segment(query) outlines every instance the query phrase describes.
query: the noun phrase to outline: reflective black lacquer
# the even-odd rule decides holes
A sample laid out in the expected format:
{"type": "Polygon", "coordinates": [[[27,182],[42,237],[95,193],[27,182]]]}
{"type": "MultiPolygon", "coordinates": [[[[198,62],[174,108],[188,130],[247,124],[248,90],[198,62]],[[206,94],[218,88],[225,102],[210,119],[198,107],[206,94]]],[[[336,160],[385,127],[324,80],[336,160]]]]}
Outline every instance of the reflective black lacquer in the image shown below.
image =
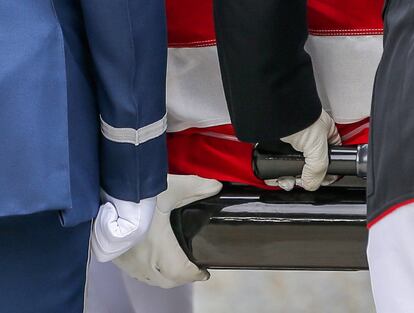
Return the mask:
{"type": "Polygon", "coordinates": [[[308,192],[301,190],[295,190],[291,192],[279,191],[265,191],[252,187],[228,184],[219,195],[187,206],[174,211],[171,218],[175,233],[181,245],[191,260],[202,267],[228,269],[295,269],[318,270],[357,270],[368,268],[365,251],[367,242],[365,191],[364,187],[325,187],[316,192],[308,192]]]}

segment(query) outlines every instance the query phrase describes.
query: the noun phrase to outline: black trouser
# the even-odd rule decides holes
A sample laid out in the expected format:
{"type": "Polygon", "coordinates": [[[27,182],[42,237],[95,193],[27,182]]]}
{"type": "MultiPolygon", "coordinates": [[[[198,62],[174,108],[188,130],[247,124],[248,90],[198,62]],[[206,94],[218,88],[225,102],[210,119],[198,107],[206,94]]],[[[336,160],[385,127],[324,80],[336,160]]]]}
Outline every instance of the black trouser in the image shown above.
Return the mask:
{"type": "Polygon", "coordinates": [[[412,0],[387,0],[384,12],[384,52],[377,73],[374,89],[371,116],[371,120],[368,171],[368,218],[371,223],[386,214],[406,201],[412,202],[414,198],[414,8],[412,0]]]}
{"type": "Polygon", "coordinates": [[[301,130],[312,124],[319,116],[321,112],[321,104],[317,93],[310,56],[304,51],[304,45],[307,38],[306,0],[214,0],[214,6],[218,50],[223,81],[226,97],[232,121],[239,139],[250,142],[266,141],[271,142],[301,130]]]}

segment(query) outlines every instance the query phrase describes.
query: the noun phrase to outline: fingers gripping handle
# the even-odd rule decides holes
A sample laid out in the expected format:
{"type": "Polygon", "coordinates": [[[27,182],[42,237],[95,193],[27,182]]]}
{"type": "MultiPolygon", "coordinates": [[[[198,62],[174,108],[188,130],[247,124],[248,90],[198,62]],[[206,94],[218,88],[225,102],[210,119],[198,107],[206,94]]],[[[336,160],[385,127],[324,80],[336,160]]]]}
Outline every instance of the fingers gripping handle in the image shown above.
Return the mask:
{"type": "MultiPolygon", "coordinates": [[[[265,146],[258,143],[253,152],[253,169],[255,174],[258,178],[263,180],[276,178],[286,176],[297,176],[301,174],[305,161],[303,154],[293,149],[289,144],[282,143],[275,146],[265,146]]],[[[330,163],[328,169],[328,174],[342,176],[346,175],[362,177],[366,177],[367,168],[368,144],[353,146],[333,146],[329,147],[329,157],[330,163]]]]}

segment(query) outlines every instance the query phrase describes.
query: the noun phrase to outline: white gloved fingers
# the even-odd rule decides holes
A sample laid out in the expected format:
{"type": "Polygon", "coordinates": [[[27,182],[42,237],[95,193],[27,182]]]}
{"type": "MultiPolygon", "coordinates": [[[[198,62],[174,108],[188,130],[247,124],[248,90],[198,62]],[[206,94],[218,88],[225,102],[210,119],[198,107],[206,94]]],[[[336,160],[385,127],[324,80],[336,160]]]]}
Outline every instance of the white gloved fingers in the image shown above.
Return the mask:
{"type": "Polygon", "coordinates": [[[100,232],[102,236],[98,238],[102,238],[102,241],[112,237],[113,236],[112,229],[112,228],[108,226],[111,225],[117,221],[119,217],[115,207],[112,203],[108,202],[100,206],[96,219],[94,225],[95,233],[97,236],[100,232]],[[99,221],[99,223],[97,222],[96,221],[99,221]]]}
{"type": "Polygon", "coordinates": [[[92,241],[92,248],[99,262],[105,262],[109,261],[114,257],[126,251],[130,245],[130,241],[128,238],[137,230],[139,223],[139,218],[136,224],[119,217],[117,210],[113,204],[109,202],[102,205],[94,222],[92,241]]]}
{"type": "Polygon", "coordinates": [[[337,146],[342,145],[342,142],[341,137],[335,125],[333,125],[334,129],[332,133],[328,135],[328,141],[329,145],[332,145],[337,146]]]}
{"type": "Polygon", "coordinates": [[[186,205],[218,194],[222,190],[222,185],[219,181],[212,179],[208,179],[193,175],[174,175],[170,174],[168,177],[168,189],[157,197],[157,204],[160,211],[165,212],[169,212],[173,209],[181,207],[186,205]]]}
{"type": "Polygon", "coordinates": [[[159,275],[159,276],[153,280],[146,280],[145,283],[151,286],[158,287],[165,289],[169,289],[177,287],[179,287],[181,284],[176,283],[167,279],[160,274],[159,275]]]}
{"type": "Polygon", "coordinates": [[[210,273],[206,270],[200,269],[195,265],[189,261],[187,261],[186,264],[182,264],[178,266],[173,269],[169,268],[170,269],[164,270],[160,265],[160,273],[166,280],[174,283],[174,287],[182,285],[199,281],[207,281],[210,277],[210,273]]]}
{"type": "Polygon", "coordinates": [[[336,175],[326,175],[322,183],[321,182],[321,186],[328,186],[332,184],[338,180],[339,180],[340,176],[336,175]]]}
{"type": "Polygon", "coordinates": [[[136,279],[149,285],[166,289],[175,288],[173,287],[178,287],[180,284],[174,281],[172,281],[167,278],[161,273],[161,269],[156,265],[155,265],[150,272],[147,273],[147,275],[141,276],[138,274],[136,278],[136,279]]]}
{"type": "Polygon", "coordinates": [[[148,260],[150,256],[146,250],[146,247],[142,247],[141,250],[139,244],[132,248],[125,253],[111,261],[126,274],[131,277],[135,279],[150,285],[156,285],[158,280],[164,284],[166,283],[159,273],[159,272],[151,270],[153,269],[147,265],[152,263],[148,260]]]}
{"type": "MultiPolygon", "coordinates": [[[[178,286],[180,285],[173,281],[169,280],[162,275],[158,268],[153,270],[146,273],[137,271],[134,272],[134,274],[127,273],[130,277],[134,278],[139,281],[151,286],[165,288],[163,289],[168,289],[173,288],[178,286]]],[[[124,268],[120,267],[117,263],[117,266],[124,270],[124,268]]]]}
{"type": "Polygon", "coordinates": [[[295,182],[296,186],[302,187],[303,189],[303,182],[301,177],[297,177],[295,182]]]}
{"type": "Polygon", "coordinates": [[[180,285],[197,281],[203,281],[208,280],[210,276],[208,271],[200,269],[193,263],[187,257],[182,249],[177,242],[171,249],[169,254],[160,259],[158,264],[160,272],[163,276],[169,280],[173,281],[180,285]],[[180,262],[173,262],[178,260],[180,262]]]}
{"type": "MultiPolygon", "coordinates": [[[[323,111],[321,115],[321,119],[324,123],[328,129],[327,136],[327,141],[329,145],[341,145],[342,143],[340,135],[337,128],[335,124],[329,115],[324,111],[323,111]]],[[[326,175],[320,185],[323,186],[328,186],[338,180],[339,176],[335,175],[326,175]]],[[[329,158],[328,160],[328,167],[329,165],[329,158]]]]}
{"type": "Polygon", "coordinates": [[[327,129],[327,138],[329,145],[341,145],[341,138],[335,123],[329,115],[330,114],[326,113],[323,109],[320,119],[325,125],[327,129]]]}
{"type": "MultiPolygon", "coordinates": [[[[290,177],[281,177],[277,179],[269,179],[264,181],[266,185],[273,187],[279,187],[286,191],[291,191],[296,186],[303,187],[303,182],[300,176],[298,177],[288,176],[290,177]]],[[[341,176],[333,175],[326,175],[321,184],[321,186],[328,186],[332,184],[337,181],[340,177],[341,176]]]]}
{"type": "Polygon", "coordinates": [[[144,235],[149,229],[156,203],[156,198],[150,198],[144,199],[137,203],[120,200],[113,198],[103,192],[108,202],[101,206],[94,222],[92,238],[92,249],[96,257],[99,262],[105,262],[109,261],[125,252],[143,239],[144,235]]]}
{"type": "Polygon", "coordinates": [[[285,177],[281,177],[274,179],[269,179],[264,181],[266,185],[274,187],[279,187],[285,190],[286,191],[290,191],[294,188],[296,180],[296,178],[292,176],[283,176],[285,177]]]}
{"type": "Polygon", "coordinates": [[[219,193],[223,186],[219,181],[212,179],[208,179],[196,176],[192,176],[192,183],[189,179],[187,183],[188,188],[186,188],[183,186],[186,191],[190,187],[190,182],[192,187],[192,191],[183,196],[174,208],[179,208],[194,202],[211,197],[219,193]]]}
{"type": "MultiPolygon", "coordinates": [[[[209,274],[204,270],[199,269],[195,264],[191,263],[179,244],[171,227],[170,220],[170,212],[165,213],[156,208],[150,230],[146,239],[113,261],[113,262],[130,276],[148,284],[165,288],[170,288],[200,280],[205,280],[209,278],[209,274]]],[[[170,199],[166,198],[161,201],[168,203],[170,199]]]]}
{"type": "Polygon", "coordinates": [[[107,230],[107,235],[113,237],[112,240],[117,241],[117,239],[122,241],[127,237],[132,234],[136,237],[144,233],[149,229],[156,204],[156,197],[143,199],[138,203],[127,201],[117,199],[108,195],[105,191],[101,190],[101,198],[105,205],[100,208],[96,221],[99,221],[107,230]],[[139,234],[136,233],[138,230],[139,234]]]}
{"type": "Polygon", "coordinates": [[[152,264],[156,264],[162,275],[166,278],[179,284],[179,285],[201,280],[207,280],[209,276],[208,272],[201,270],[194,264],[190,261],[178,242],[169,222],[170,214],[160,213],[154,217],[158,220],[168,221],[164,227],[163,236],[164,240],[163,245],[169,247],[168,251],[162,250],[159,255],[158,260],[152,260],[152,264]]]}
{"type": "Polygon", "coordinates": [[[329,164],[328,149],[328,145],[327,141],[322,138],[312,148],[308,150],[304,150],[305,164],[303,168],[301,177],[302,183],[302,187],[306,190],[310,191],[314,191],[318,189],[321,185],[326,175],[329,164]]]}
{"type": "Polygon", "coordinates": [[[106,262],[110,260],[112,255],[118,251],[113,247],[112,242],[118,240],[117,236],[113,236],[111,224],[112,226],[118,219],[118,215],[115,207],[110,203],[106,203],[101,205],[96,219],[95,220],[93,225],[92,244],[92,249],[97,258],[98,262],[106,262]]]}
{"type": "Polygon", "coordinates": [[[125,273],[126,275],[146,284],[167,289],[176,287],[180,285],[176,282],[167,279],[161,272],[161,267],[148,260],[150,256],[147,251],[140,251],[140,245],[138,245],[131,249],[124,254],[117,258],[113,260],[113,263],[125,273]]]}
{"type": "Polygon", "coordinates": [[[286,191],[291,191],[295,187],[296,179],[296,178],[292,176],[293,177],[282,177],[278,178],[279,187],[285,190],[286,191]]]}
{"type": "Polygon", "coordinates": [[[291,144],[295,150],[303,152],[305,159],[305,164],[302,173],[301,178],[296,180],[296,184],[302,186],[305,190],[314,191],[318,189],[324,180],[329,163],[328,148],[328,143],[332,145],[337,145],[341,144],[341,139],[333,119],[323,109],[320,116],[317,121],[307,128],[294,134],[288,136],[280,139],[284,142],[291,144]]]}
{"type": "Polygon", "coordinates": [[[264,183],[269,186],[274,187],[279,187],[278,179],[266,179],[268,180],[264,180],[264,183]]]}
{"type": "Polygon", "coordinates": [[[328,132],[327,145],[324,141],[320,143],[320,149],[317,144],[313,151],[308,157],[308,159],[305,158],[305,162],[310,163],[311,170],[305,172],[305,166],[302,174],[302,179],[297,183],[307,190],[312,191],[317,190],[321,186],[327,186],[333,183],[340,177],[336,175],[326,175],[326,172],[329,165],[328,145],[340,145],[342,144],[340,135],[335,124],[330,122],[330,129],[328,132]],[[316,154],[311,158],[312,153],[316,154]],[[312,163],[314,159],[315,163],[313,165],[312,163]],[[322,178],[322,172],[325,176],[322,178]],[[309,176],[309,179],[304,178],[309,176]],[[320,181],[321,177],[322,181],[320,181]]]}

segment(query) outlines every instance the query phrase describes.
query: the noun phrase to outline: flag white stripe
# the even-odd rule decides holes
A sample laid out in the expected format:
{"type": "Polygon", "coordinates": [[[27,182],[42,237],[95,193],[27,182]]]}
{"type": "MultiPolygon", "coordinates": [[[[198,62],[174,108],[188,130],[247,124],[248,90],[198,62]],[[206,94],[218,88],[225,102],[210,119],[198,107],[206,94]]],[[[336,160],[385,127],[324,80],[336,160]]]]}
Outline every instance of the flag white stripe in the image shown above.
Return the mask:
{"type": "MultiPolygon", "coordinates": [[[[310,35],[306,47],[312,58],[317,86],[320,98],[324,107],[334,118],[339,123],[345,124],[357,122],[369,116],[373,83],[375,74],[382,52],[382,35],[358,36],[314,36],[310,35]]],[[[168,131],[175,132],[194,127],[202,128],[227,124],[231,124],[227,109],[221,79],[216,48],[215,46],[199,48],[169,48],[169,57],[167,83],[168,131]]]]}

